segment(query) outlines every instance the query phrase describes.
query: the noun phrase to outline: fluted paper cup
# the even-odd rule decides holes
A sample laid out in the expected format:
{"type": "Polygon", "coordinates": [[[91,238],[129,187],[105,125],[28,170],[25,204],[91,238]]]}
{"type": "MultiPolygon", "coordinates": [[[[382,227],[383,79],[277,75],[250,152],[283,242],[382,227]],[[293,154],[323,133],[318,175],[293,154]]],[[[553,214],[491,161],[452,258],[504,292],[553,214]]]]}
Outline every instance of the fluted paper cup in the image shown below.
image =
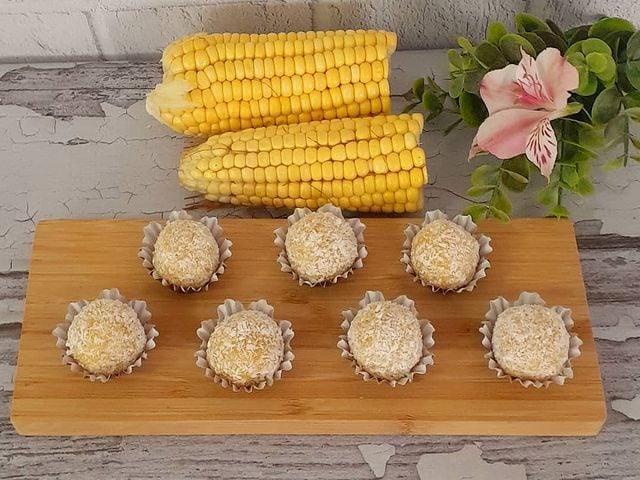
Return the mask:
{"type": "Polygon", "coordinates": [[[534,380],[518,378],[510,375],[501,368],[494,356],[492,341],[493,329],[499,315],[510,307],[529,304],[536,305],[546,305],[538,293],[522,292],[517,300],[510,302],[501,296],[489,301],[490,309],[486,314],[479,330],[483,335],[482,344],[487,350],[485,357],[488,361],[489,369],[494,370],[498,378],[507,378],[511,382],[516,382],[525,387],[532,387],[536,388],[547,387],[551,384],[563,385],[568,378],[573,378],[572,360],[580,356],[580,347],[583,343],[575,333],[570,331],[574,325],[570,309],[560,306],[548,307],[560,316],[570,336],[568,358],[564,365],[561,373],[544,380],[534,380]]]}
{"type": "Polygon", "coordinates": [[[470,281],[465,285],[456,289],[444,289],[427,283],[418,276],[413,267],[411,261],[411,250],[412,242],[415,236],[423,227],[436,220],[441,219],[449,220],[448,215],[439,210],[427,211],[422,225],[409,224],[404,231],[405,235],[405,239],[401,253],[401,262],[405,267],[406,272],[412,277],[414,282],[420,282],[422,286],[430,286],[433,292],[441,291],[444,295],[451,292],[460,293],[467,291],[472,291],[476,286],[478,281],[486,276],[486,270],[490,267],[490,263],[486,257],[490,254],[493,250],[490,244],[491,238],[483,234],[476,233],[477,226],[473,221],[471,217],[467,215],[457,215],[451,221],[460,226],[474,237],[477,241],[479,245],[479,260],[474,275],[470,281]]]}
{"type": "MultiPolygon", "coordinates": [[[[273,384],[275,380],[280,380],[283,372],[292,369],[292,363],[295,357],[290,344],[294,334],[291,323],[285,320],[276,321],[282,334],[283,342],[283,353],[281,362],[279,367],[273,375],[260,381],[245,385],[237,385],[220,376],[210,368],[206,355],[209,339],[219,323],[234,314],[245,310],[245,308],[241,302],[231,299],[227,299],[217,307],[218,320],[210,319],[202,322],[200,327],[196,332],[201,341],[200,349],[195,352],[196,365],[204,370],[204,375],[225,388],[231,388],[235,392],[244,391],[249,393],[255,390],[261,390],[273,384]]],[[[254,310],[264,313],[273,319],[274,308],[263,299],[251,303],[247,306],[246,310],[254,310]]]]}
{"type": "MultiPolygon", "coordinates": [[[[213,273],[207,283],[198,288],[177,286],[173,284],[161,276],[154,267],[153,262],[153,257],[155,248],[155,244],[160,233],[166,225],[156,222],[152,222],[145,226],[143,230],[144,234],[142,246],[139,251],[138,255],[143,261],[143,265],[154,279],[160,281],[162,285],[172,289],[173,291],[184,293],[207,291],[212,284],[219,280],[220,275],[224,273],[226,266],[226,260],[232,255],[231,250],[232,242],[225,237],[223,230],[220,226],[216,217],[208,217],[204,216],[199,221],[207,227],[212,234],[219,248],[219,266],[213,273]]],[[[177,220],[193,220],[192,216],[183,210],[181,211],[174,211],[170,213],[167,224],[177,220]]]]}
{"type": "Polygon", "coordinates": [[[136,313],[140,322],[143,326],[146,337],[146,342],[142,353],[123,371],[118,374],[108,376],[103,374],[95,374],[83,368],[73,357],[67,347],[67,338],[68,330],[77,314],[86,306],[91,302],[84,300],[79,300],[68,305],[67,313],[64,322],[57,325],[52,333],[56,338],[56,347],[62,351],[62,363],[70,366],[71,371],[79,373],[93,382],[97,381],[105,383],[112,377],[124,374],[132,374],[134,367],[140,367],[142,363],[147,357],[149,351],[156,347],[155,339],[159,334],[154,325],[149,323],[152,315],[146,307],[146,302],[134,299],[129,301],[116,288],[103,290],[96,299],[105,299],[118,300],[130,306],[136,313]]]}
{"type": "MultiPolygon", "coordinates": [[[[343,334],[339,336],[338,347],[341,351],[341,357],[351,360],[351,364],[356,374],[361,376],[364,381],[374,380],[377,384],[386,383],[393,387],[400,385],[404,385],[413,381],[415,375],[422,375],[427,373],[428,367],[434,364],[433,355],[430,350],[435,344],[433,337],[435,329],[428,320],[419,320],[422,336],[423,345],[421,358],[415,366],[404,376],[398,379],[391,380],[379,377],[370,373],[361,366],[355,359],[351,351],[348,339],[348,333],[351,323],[359,311],[372,303],[385,301],[384,295],[378,291],[367,291],[365,295],[360,301],[358,307],[346,310],[342,312],[342,316],[343,320],[341,326],[343,334]]],[[[403,295],[391,301],[409,308],[418,318],[418,313],[415,307],[415,302],[407,297],[403,295]]]]}
{"type": "Polygon", "coordinates": [[[357,256],[352,266],[348,270],[328,281],[322,281],[318,282],[307,279],[301,276],[292,267],[289,261],[285,246],[286,236],[289,228],[295,223],[313,211],[307,208],[298,208],[287,218],[287,227],[279,228],[274,231],[275,237],[274,243],[281,249],[277,260],[281,267],[281,271],[291,274],[294,280],[298,281],[299,285],[307,285],[313,287],[317,285],[324,286],[337,283],[339,279],[346,279],[356,269],[362,268],[364,264],[363,262],[368,253],[364,238],[365,225],[357,218],[353,218],[345,219],[341,209],[331,204],[325,204],[317,210],[317,212],[326,213],[330,213],[347,222],[356,237],[357,245],[357,256]]]}

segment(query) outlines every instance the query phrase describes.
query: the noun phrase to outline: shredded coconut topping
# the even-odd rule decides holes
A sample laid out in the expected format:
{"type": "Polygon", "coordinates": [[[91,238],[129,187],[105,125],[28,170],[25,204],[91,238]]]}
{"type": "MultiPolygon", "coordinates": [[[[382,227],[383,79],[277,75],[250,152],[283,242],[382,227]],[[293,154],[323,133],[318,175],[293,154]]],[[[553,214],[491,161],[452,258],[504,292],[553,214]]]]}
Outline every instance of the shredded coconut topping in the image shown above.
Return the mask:
{"type": "Polygon", "coordinates": [[[284,343],[281,331],[276,322],[262,311],[246,310],[231,315],[219,323],[210,337],[207,346],[206,357],[210,367],[216,374],[239,386],[245,386],[252,383],[261,381],[273,375],[278,369],[282,361],[284,352],[284,343]]]}
{"type": "Polygon", "coordinates": [[[302,278],[314,282],[328,281],[345,272],[351,268],[358,255],[356,236],[347,222],[331,213],[323,212],[314,212],[305,216],[291,226],[288,230],[285,241],[285,247],[291,266],[302,278]]]}
{"type": "Polygon", "coordinates": [[[156,271],[165,279],[176,286],[198,288],[207,283],[219,265],[219,248],[210,230],[202,223],[192,220],[183,219],[168,222],[159,234],[154,247],[153,264],[156,271]]]}
{"type": "Polygon", "coordinates": [[[408,307],[389,301],[370,303],[358,312],[351,323],[347,336],[351,352],[354,358],[362,368],[373,375],[391,380],[396,380],[408,374],[415,365],[419,362],[422,355],[423,340],[419,322],[415,315],[408,307]]]}
{"type": "Polygon", "coordinates": [[[424,226],[413,238],[411,246],[411,264],[418,276],[427,284],[444,289],[455,289],[467,285],[473,278],[480,258],[479,251],[479,243],[471,234],[455,223],[445,219],[438,219],[424,226]]]}
{"type": "Polygon", "coordinates": [[[550,309],[540,305],[522,305],[508,308],[498,316],[494,326],[492,337],[492,344],[495,360],[505,372],[515,377],[533,380],[545,380],[554,375],[561,373],[564,365],[568,360],[570,336],[560,315],[550,309]]]}
{"type": "Polygon", "coordinates": [[[134,310],[128,305],[116,299],[99,299],[91,302],[83,308],[74,318],[68,330],[66,346],[71,356],[84,368],[94,374],[112,375],[123,372],[138,358],[143,351],[146,341],[145,331],[134,310]]]}

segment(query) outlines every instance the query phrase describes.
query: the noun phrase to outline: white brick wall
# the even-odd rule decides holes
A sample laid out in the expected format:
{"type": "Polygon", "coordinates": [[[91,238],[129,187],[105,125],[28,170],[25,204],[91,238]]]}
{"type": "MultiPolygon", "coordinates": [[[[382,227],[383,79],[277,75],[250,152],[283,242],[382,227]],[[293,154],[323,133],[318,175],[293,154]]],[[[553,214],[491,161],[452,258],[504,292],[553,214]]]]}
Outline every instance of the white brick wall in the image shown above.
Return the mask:
{"type": "Polygon", "coordinates": [[[571,2],[560,0],[207,0],[0,0],[0,62],[21,62],[39,60],[80,60],[91,59],[158,58],[161,49],[174,38],[197,31],[276,31],[347,28],[382,28],[398,32],[400,49],[438,48],[453,45],[457,36],[462,35],[477,39],[482,37],[488,20],[495,19],[510,23],[516,12],[526,10],[545,17],[556,19],[560,25],[569,26],[593,20],[603,14],[624,16],[640,26],[640,0],[576,0],[571,2]]]}

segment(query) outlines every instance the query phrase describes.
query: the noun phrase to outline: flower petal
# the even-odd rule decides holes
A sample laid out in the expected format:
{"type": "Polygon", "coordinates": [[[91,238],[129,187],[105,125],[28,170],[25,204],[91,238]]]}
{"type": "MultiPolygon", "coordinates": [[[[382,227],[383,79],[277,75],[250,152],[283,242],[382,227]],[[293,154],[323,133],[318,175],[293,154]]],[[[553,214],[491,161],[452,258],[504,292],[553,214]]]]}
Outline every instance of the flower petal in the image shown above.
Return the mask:
{"type": "Polygon", "coordinates": [[[538,76],[550,100],[554,105],[556,109],[560,109],[564,108],[570,95],[569,91],[577,89],[579,85],[579,75],[577,69],[564,58],[556,48],[547,48],[538,55],[536,60],[538,76]]]}
{"type": "Polygon", "coordinates": [[[525,152],[527,141],[531,131],[543,120],[549,116],[550,112],[517,108],[500,111],[488,117],[480,126],[474,140],[474,147],[471,152],[487,151],[501,159],[508,159],[525,152]]]}
{"type": "Polygon", "coordinates": [[[530,133],[527,139],[525,152],[528,159],[533,163],[538,166],[543,176],[548,179],[552,171],[557,155],[557,140],[549,119],[545,118],[538,123],[530,133]]]}
{"type": "Polygon", "coordinates": [[[531,56],[521,49],[522,57],[516,69],[515,81],[521,88],[520,104],[529,106],[527,108],[542,108],[550,110],[554,109],[554,105],[550,98],[546,89],[540,78],[537,63],[531,56]]]}
{"type": "Polygon", "coordinates": [[[521,93],[521,89],[515,81],[515,77],[517,65],[509,65],[501,69],[488,72],[482,79],[480,83],[480,95],[490,114],[492,114],[504,109],[511,108],[518,105],[521,93]]]}

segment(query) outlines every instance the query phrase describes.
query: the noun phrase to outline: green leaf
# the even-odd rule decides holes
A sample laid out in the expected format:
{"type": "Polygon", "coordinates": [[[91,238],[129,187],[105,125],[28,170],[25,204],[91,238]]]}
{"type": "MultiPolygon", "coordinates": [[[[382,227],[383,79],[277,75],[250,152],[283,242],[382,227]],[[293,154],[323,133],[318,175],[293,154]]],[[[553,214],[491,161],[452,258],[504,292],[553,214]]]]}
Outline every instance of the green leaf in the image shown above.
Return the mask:
{"type": "Polygon", "coordinates": [[[616,63],[611,55],[595,52],[591,52],[586,55],[585,59],[590,70],[597,74],[599,78],[603,79],[608,78],[615,78],[616,72],[616,63]]]}
{"type": "Polygon", "coordinates": [[[566,167],[562,169],[561,176],[562,180],[572,187],[575,187],[580,179],[580,177],[576,169],[570,167],[566,167]]]}
{"type": "Polygon", "coordinates": [[[402,113],[408,113],[412,111],[416,106],[420,105],[421,102],[417,101],[419,102],[413,102],[407,105],[403,108],[402,113]]]}
{"type": "Polygon", "coordinates": [[[629,138],[631,142],[636,149],[640,150],[640,139],[630,135],[629,138]]]}
{"type": "Polygon", "coordinates": [[[610,47],[607,43],[600,39],[596,38],[589,38],[580,42],[581,50],[583,54],[587,55],[590,53],[601,53],[607,55],[612,55],[612,51],[610,47]]]}
{"type": "Polygon", "coordinates": [[[485,195],[490,192],[494,192],[493,191],[496,187],[492,185],[480,185],[478,186],[472,186],[467,190],[466,194],[473,197],[477,197],[485,195]]]}
{"type": "Polygon", "coordinates": [[[508,64],[506,59],[498,47],[491,43],[487,42],[482,42],[475,48],[475,56],[483,65],[491,70],[502,68],[508,64]]]}
{"type": "Polygon", "coordinates": [[[571,45],[567,50],[565,54],[568,57],[576,53],[581,53],[586,56],[589,53],[595,53],[612,54],[611,48],[602,40],[595,38],[589,38],[577,42],[571,45]]]}
{"type": "Polygon", "coordinates": [[[557,203],[558,199],[558,186],[556,182],[552,182],[537,192],[536,197],[538,202],[544,205],[552,205],[557,203]]]}
{"type": "Polygon", "coordinates": [[[419,78],[415,80],[413,84],[412,89],[414,96],[418,99],[422,98],[424,92],[425,82],[424,78],[419,78]]]}
{"type": "Polygon", "coordinates": [[[640,163],[640,156],[638,155],[633,155],[629,157],[635,161],[640,163]]]}
{"type": "Polygon", "coordinates": [[[627,120],[624,115],[619,115],[612,119],[606,126],[604,131],[604,135],[608,145],[611,146],[621,142],[626,134],[627,124],[627,120]]]}
{"type": "Polygon", "coordinates": [[[632,92],[636,90],[631,84],[627,78],[626,69],[626,63],[617,65],[617,82],[619,87],[625,92],[632,92]]]}
{"type": "Polygon", "coordinates": [[[637,122],[640,122],[640,107],[632,107],[630,108],[624,109],[622,113],[637,122]]]}
{"type": "Polygon", "coordinates": [[[640,90],[640,31],[633,34],[629,39],[627,45],[627,55],[626,74],[630,83],[635,89],[640,90]]]}
{"type": "Polygon", "coordinates": [[[572,102],[567,104],[567,105],[563,110],[563,114],[564,112],[565,116],[570,116],[582,111],[583,107],[582,103],[576,102],[572,102]]]}
{"type": "Polygon", "coordinates": [[[506,195],[503,190],[499,189],[495,189],[490,200],[489,201],[489,205],[509,215],[512,210],[512,205],[509,199],[506,195]]]}
{"type": "Polygon", "coordinates": [[[523,32],[527,32],[544,31],[551,32],[550,28],[545,22],[541,20],[537,17],[533,15],[525,13],[518,13],[515,17],[516,30],[521,33],[523,32]]]}
{"type": "Polygon", "coordinates": [[[594,187],[591,181],[585,177],[581,177],[575,186],[575,192],[583,196],[591,194],[594,192],[594,187]]]}
{"type": "Polygon", "coordinates": [[[493,44],[498,45],[500,40],[503,36],[507,34],[507,30],[503,23],[493,21],[488,25],[487,30],[487,41],[493,44]]]}
{"type": "Polygon", "coordinates": [[[474,49],[473,45],[471,43],[467,38],[463,37],[458,37],[457,40],[458,45],[464,50],[469,53],[473,53],[474,49]]]}
{"type": "Polygon", "coordinates": [[[536,55],[543,51],[546,47],[545,42],[535,33],[529,32],[519,33],[522,37],[529,41],[534,48],[536,53],[536,55]]]}
{"type": "Polygon", "coordinates": [[[620,109],[622,98],[616,87],[611,87],[602,91],[596,98],[592,108],[592,118],[595,124],[606,124],[616,116],[620,109]]]}
{"type": "Polygon", "coordinates": [[[510,221],[510,219],[508,213],[501,210],[493,206],[489,205],[488,208],[488,212],[494,217],[501,221],[506,223],[510,221]]]}
{"type": "Polygon", "coordinates": [[[607,171],[611,171],[616,170],[624,166],[625,162],[625,157],[626,156],[622,155],[610,160],[609,160],[602,165],[602,170],[607,171]]]}
{"type": "Polygon", "coordinates": [[[594,37],[602,39],[606,38],[609,35],[618,31],[622,31],[635,32],[635,28],[633,24],[625,19],[612,17],[606,17],[591,26],[588,33],[589,37],[594,37]]]}
{"type": "Polygon", "coordinates": [[[459,52],[455,49],[451,49],[447,52],[449,64],[457,69],[462,69],[463,65],[463,61],[461,56],[459,52]]]}
{"type": "Polygon", "coordinates": [[[640,107],[640,91],[636,91],[628,94],[623,97],[622,101],[625,108],[627,108],[640,107]]]}
{"type": "Polygon", "coordinates": [[[585,39],[588,37],[589,25],[582,25],[568,30],[565,35],[567,40],[568,45],[571,45],[575,43],[585,39]]]}
{"type": "Polygon", "coordinates": [[[451,97],[455,99],[459,97],[463,89],[464,79],[464,74],[455,78],[450,82],[449,89],[449,93],[451,97]]]}
{"type": "Polygon", "coordinates": [[[481,98],[476,95],[463,91],[459,98],[460,110],[460,114],[465,123],[469,126],[475,128],[479,126],[484,120],[488,116],[488,112],[481,98]]]}
{"type": "Polygon", "coordinates": [[[526,177],[516,172],[515,172],[508,170],[504,170],[505,175],[506,174],[512,178],[517,182],[521,184],[528,184],[530,180],[526,177]]]}
{"type": "Polygon", "coordinates": [[[528,40],[517,34],[510,33],[503,36],[500,41],[500,49],[507,60],[512,63],[518,63],[521,58],[521,48],[531,56],[535,56],[536,52],[534,48],[528,40]]]}
{"type": "Polygon", "coordinates": [[[564,41],[566,41],[564,33],[560,27],[551,20],[547,19],[545,22],[549,27],[550,31],[554,33],[555,35],[559,37],[564,41]]]}
{"type": "Polygon", "coordinates": [[[438,97],[429,91],[424,91],[422,98],[422,102],[425,109],[430,112],[437,113],[442,112],[443,108],[442,103],[438,97]]]}
{"type": "Polygon", "coordinates": [[[493,166],[488,164],[482,164],[474,169],[471,175],[470,180],[472,185],[476,186],[487,185],[495,183],[498,167],[493,166]]]}
{"type": "Polygon", "coordinates": [[[568,47],[566,41],[560,36],[558,34],[544,31],[535,31],[536,35],[544,42],[547,47],[551,47],[556,48],[563,54],[565,53],[568,47]]]}
{"type": "Polygon", "coordinates": [[[463,215],[470,215],[475,223],[484,219],[487,215],[488,209],[487,205],[483,204],[473,204],[466,207],[463,211],[463,215]]]}
{"type": "Polygon", "coordinates": [[[602,129],[593,126],[589,124],[583,123],[581,122],[580,124],[576,124],[578,135],[579,143],[582,144],[591,149],[597,149],[601,148],[604,144],[604,140],[603,133],[602,129]]]}
{"type": "Polygon", "coordinates": [[[518,192],[524,191],[527,187],[529,181],[530,171],[530,163],[525,155],[519,155],[519,156],[509,159],[503,161],[500,168],[500,180],[504,187],[511,191],[518,192]]]}
{"type": "Polygon", "coordinates": [[[553,207],[548,211],[549,216],[553,216],[557,218],[567,218],[570,216],[570,212],[564,206],[560,205],[557,205],[553,207]]]}
{"type": "Polygon", "coordinates": [[[480,83],[482,79],[487,72],[483,70],[476,70],[478,71],[469,72],[465,73],[464,77],[463,86],[464,91],[474,94],[479,94],[479,89],[480,83]]]}

